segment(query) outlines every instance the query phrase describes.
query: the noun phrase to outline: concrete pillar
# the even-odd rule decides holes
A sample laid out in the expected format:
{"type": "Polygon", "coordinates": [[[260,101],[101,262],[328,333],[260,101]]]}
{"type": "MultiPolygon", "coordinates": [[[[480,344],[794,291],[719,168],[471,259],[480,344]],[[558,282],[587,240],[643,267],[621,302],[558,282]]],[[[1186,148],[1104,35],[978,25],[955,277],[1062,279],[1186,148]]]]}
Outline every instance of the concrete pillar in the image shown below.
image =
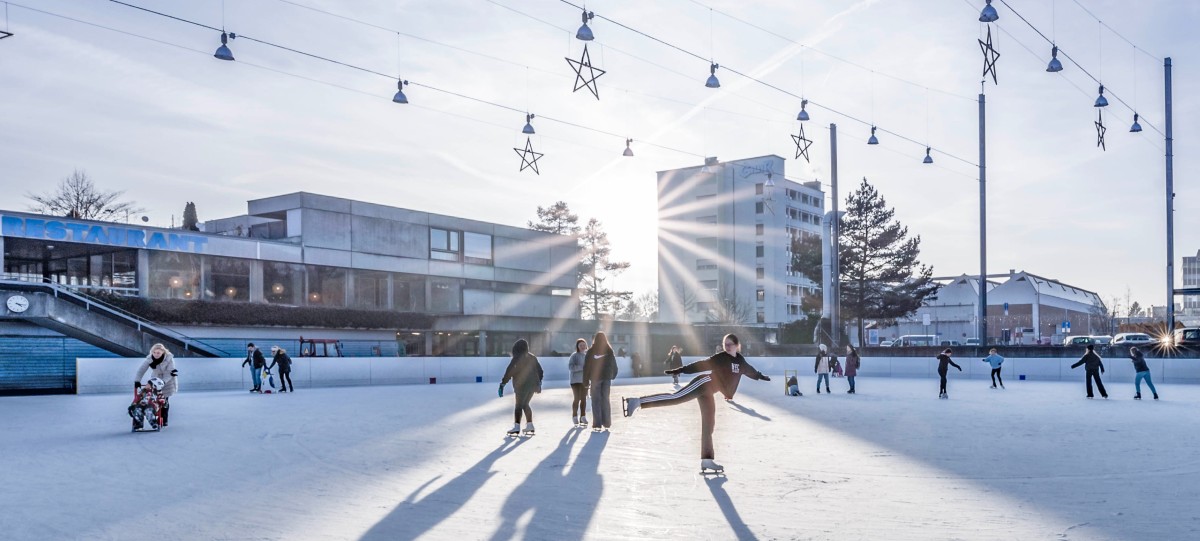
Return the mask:
{"type": "Polygon", "coordinates": [[[479,353],[479,356],[487,356],[487,334],[485,330],[480,330],[478,334],[477,343],[477,349],[479,353]]]}
{"type": "Polygon", "coordinates": [[[149,298],[149,293],[150,272],[149,255],[149,251],[145,249],[137,249],[137,278],[138,296],[142,298],[149,298]]]}
{"type": "Polygon", "coordinates": [[[250,260],[249,291],[249,301],[253,303],[261,303],[265,302],[263,269],[263,262],[260,260],[250,260]]]}

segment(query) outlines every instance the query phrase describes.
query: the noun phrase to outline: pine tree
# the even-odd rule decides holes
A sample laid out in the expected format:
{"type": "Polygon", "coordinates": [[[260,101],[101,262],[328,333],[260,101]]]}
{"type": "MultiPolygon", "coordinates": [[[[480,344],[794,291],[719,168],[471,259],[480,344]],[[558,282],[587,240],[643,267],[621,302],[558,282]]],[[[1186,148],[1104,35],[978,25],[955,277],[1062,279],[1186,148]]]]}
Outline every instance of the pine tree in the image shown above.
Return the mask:
{"type": "Polygon", "coordinates": [[[564,235],[577,236],[581,229],[578,223],[578,215],[570,212],[567,203],[563,201],[559,201],[548,207],[537,206],[538,222],[528,221],[528,227],[534,230],[564,235]]]}
{"type": "Polygon", "coordinates": [[[864,320],[873,319],[885,324],[914,313],[928,296],[936,292],[938,286],[931,280],[932,268],[918,262],[920,236],[909,238],[907,228],[894,219],[894,212],[874,187],[864,178],[859,188],[848,196],[846,212],[840,224],[840,276],[842,296],[841,309],[846,318],[857,320],[859,343],[865,343],[864,320]]]}
{"type": "Polygon", "coordinates": [[[183,214],[182,230],[199,231],[197,214],[194,202],[187,202],[183,214]]]}
{"type": "Polygon", "coordinates": [[[591,218],[579,238],[583,253],[580,268],[580,283],[583,314],[597,320],[601,314],[615,314],[619,312],[623,304],[631,298],[632,292],[615,290],[609,286],[609,281],[631,266],[629,262],[615,262],[610,260],[610,244],[599,220],[591,218]]]}

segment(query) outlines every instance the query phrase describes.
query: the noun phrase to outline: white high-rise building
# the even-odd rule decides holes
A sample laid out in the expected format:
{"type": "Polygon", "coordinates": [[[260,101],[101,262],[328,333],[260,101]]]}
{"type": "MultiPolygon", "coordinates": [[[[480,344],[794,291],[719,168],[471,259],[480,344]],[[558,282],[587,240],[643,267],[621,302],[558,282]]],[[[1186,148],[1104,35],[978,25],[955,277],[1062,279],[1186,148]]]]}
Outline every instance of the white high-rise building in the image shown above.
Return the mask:
{"type": "Polygon", "coordinates": [[[791,271],[791,239],[821,234],[825,196],[818,181],[801,184],[784,178],[784,159],[774,155],[724,162],[708,157],[706,165],[658,172],[659,321],[696,323],[737,321],[747,325],[772,326],[802,318],[801,297],[814,293],[820,286],[791,271]]]}
{"type": "MultiPolygon", "coordinates": [[[[1200,287],[1200,250],[1195,257],[1184,256],[1182,259],[1182,288],[1196,288],[1200,287]]],[[[1191,314],[1200,313],[1200,296],[1192,295],[1183,296],[1183,309],[1191,314]]]]}

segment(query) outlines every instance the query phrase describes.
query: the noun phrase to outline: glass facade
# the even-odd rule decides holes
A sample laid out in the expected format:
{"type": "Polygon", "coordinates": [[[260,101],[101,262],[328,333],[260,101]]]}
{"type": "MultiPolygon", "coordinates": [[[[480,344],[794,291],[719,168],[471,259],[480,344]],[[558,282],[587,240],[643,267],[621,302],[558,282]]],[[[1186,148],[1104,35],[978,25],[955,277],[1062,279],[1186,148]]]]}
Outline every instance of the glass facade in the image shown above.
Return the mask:
{"type": "Polygon", "coordinates": [[[162,251],[149,251],[149,258],[150,275],[148,285],[149,298],[194,300],[200,297],[201,271],[202,256],[193,254],[162,251]]]}
{"type": "Polygon", "coordinates": [[[362,309],[388,309],[388,273],[374,271],[354,270],[353,274],[354,296],[353,308],[362,309]]]}
{"type": "Polygon", "coordinates": [[[307,306],[346,307],[347,277],[346,269],[341,268],[310,265],[306,267],[308,283],[306,296],[307,306]]]}
{"type": "Polygon", "coordinates": [[[430,277],[430,299],[428,310],[437,313],[462,313],[462,285],[460,279],[436,278],[430,277]]]}
{"type": "Polygon", "coordinates": [[[300,264],[293,264],[277,262],[263,261],[263,297],[268,303],[298,306],[304,304],[305,278],[304,266],[300,264]]]}
{"type": "Polygon", "coordinates": [[[205,300],[228,301],[250,301],[250,282],[251,260],[213,256],[204,256],[204,296],[205,300]]]}
{"type": "Polygon", "coordinates": [[[393,274],[392,309],[396,311],[409,312],[422,312],[426,310],[426,282],[425,277],[419,275],[393,274]]]}

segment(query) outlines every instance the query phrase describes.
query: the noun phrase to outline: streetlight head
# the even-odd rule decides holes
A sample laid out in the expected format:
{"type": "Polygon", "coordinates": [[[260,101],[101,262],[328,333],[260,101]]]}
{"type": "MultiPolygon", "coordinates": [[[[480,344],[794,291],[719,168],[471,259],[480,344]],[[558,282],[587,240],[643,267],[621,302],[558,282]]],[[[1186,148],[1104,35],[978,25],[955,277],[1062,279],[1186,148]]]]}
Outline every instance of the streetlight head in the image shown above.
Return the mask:
{"type": "Polygon", "coordinates": [[[872,125],[871,130],[871,134],[868,140],[867,144],[872,145],[878,145],[879,143],[877,138],[875,134],[876,132],[876,127],[872,125]]]}
{"type": "Polygon", "coordinates": [[[710,66],[710,77],[706,80],[705,86],[709,88],[719,88],[720,84],[718,79],[715,75],[715,71],[719,68],[719,65],[713,62],[710,66]]]}
{"type": "Polygon", "coordinates": [[[397,84],[398,90],[391,101],[402,104],[407,104],[408,100],[403,91],[403,87],[409,83],[405,80],[400,79],[397,84]]]}
{"type": "Polygon", "coordinates": [[[1142,131],[1142,128],[1138,122],[1139,116],[1136,112],[1134,115],[1134,121],[1129,131],[1132,133],[1137,133],[1142,131]]]}
{"type": "Polygon", "coordinates": [[[594,37],[592,30],[587,26],[588,21],[594,18],[594,12],[583,11],[581,18],[582,20],[582,25],[578,30],[576,34],[576,38],[583,41],[592,41],[594,37]]]}
{"type": "Polygon", "coordinates": [[[623,156],[630,157],[635,156],[630,146],[632,142],[632,139],[627,139],[626,144],[626,148],[623,152],[623,156]]]}
{"type": "Polygon", "coordinates": [[[227,45],[228,39],[235,37],[222,31],[221,38],[221,44],[214,54],[214,57],[222,60],[231,61],[236,60],[227,45]]]}
{"type": "Polygon", "coordinates": [[[930,153],[931,153],[931,148],[927,146],[926,151],[926,155],[923,160],[924,165],[925,164],[932,164],[933,160],[930,153]]]}
{"type": "Polygon", "coordinates": [[[1063,70],[1062,64],[1057,58],[1057,54],[1058,50],[1057,46],[1052,46],[1052,58],[1049,62],[1046,71],[1049,72],[1059,72],[1063,70]]]}
{"type": "Polygon", "coordinates": [[[801,111],[798,113],[797,118],[798,121],[807,121],[810,119],[809,115],[805,109],[806,105],[809,102],[805,99],[802,99],[801,106],[801,111]]]}
{"type": "Polygon", "coordinates": [[[535,134],[535,131],[531,124],[531,120],[536,116],[533,114],[526,114],[527,121],[522,129],[522,133],[532,135],[530,134],[535,134]]]}
{"type": "Polygon", "coordinates": [[[1108,103],[1107,99],[1103,96],[1104,89],[1103,85],[1100,85],[1099,90],[1099,95],[1094,103],[1094,107],[1107,107],[1108,103]]]}
{"type": "Polygon", "coordinates": [[[998,20],[998,14],[995,8],[991,4],[992,0],[986,0],[986,6],[982,10],[978,20],[981,22],[989,23],[998,20]]]}

